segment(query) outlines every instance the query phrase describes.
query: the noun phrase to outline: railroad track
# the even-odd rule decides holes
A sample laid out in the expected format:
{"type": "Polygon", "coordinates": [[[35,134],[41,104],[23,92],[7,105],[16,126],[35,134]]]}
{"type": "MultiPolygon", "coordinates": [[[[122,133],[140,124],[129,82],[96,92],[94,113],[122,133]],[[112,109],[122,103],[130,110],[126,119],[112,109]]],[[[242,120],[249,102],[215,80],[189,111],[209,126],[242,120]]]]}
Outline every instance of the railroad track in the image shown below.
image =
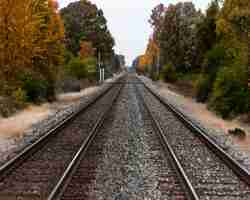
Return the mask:
{"type": "Polygon", "coordinates": [[[25,151],[0,169],[0,199],[7,200],[19,199],[28,200],[50,200],[125,199],[148,199],[209,200],[250,200],[250,194],[249,173],[208,138],[203,131],[189,120],[175,108],[164,100],[140,80],[131,74],[124,80],[119,80],[108,90],[78,114],[71,117],[49,133],[45,138],[25,151]]]}
{"type": "MultiPolygon", "coordinates": [[[[172,168],[172,170],[175,172],[172,174],[176,174],[175,178],[176,182],[178,179],[182,187],[182,195],[179,195],[179,198],[193,200],[199,200],[198,196],[195,191],[186,174],[180,163],[168,141],[165,135],[163,130],[158,122],[154,117],[154,116],[149,107],[144,100],[142,95],[139,90],[137,86],[136,87],[136,92],[143,105],[145,108],[147,114],[145,114],[151,122],[153,126],[154,126],[156,130],[155,131],[158,135],[164,150],[165,150],[168,161],[171,162],[172,168]]],[[[177,196],[175,196],[170,197],[173,198],[177,196]]]]}
{"type": "MultiPolygon", "coordinates": [[[[180,166],[181,170],[182,180],[184,180],[184,185],[188,186],[190,194],[193,193],[191,199],[223,199],[232,200],[230,199],[245,200],[250,199],[250,173],[209,138],[205,131],[190,120],[177,109],[160,96],[143,82],[142,85],[137,84],[137,88],[145,105],[147,108],[156,127],[158,127],[162,139],[166,146],[166,149],[172,153],[173,160],[176,160],[175,166],[180,166]]],[[[139,79],[134,77],[137,81],[139,79]]]]}
{"type": "Polygon", "coordinates": [[[92,139],[96,131],[99,127],[108,111],[111,107],[123,85],[122,81],[118,84],[114,84],[108,87],[105,91],[90,102],[79,111],[70,116],[56,127],[41,138],[3,166],[0,169],[0,199],[7,200],[17,199],[32,200],[44,200],[50,198],[63,179],[70,171],[73,164],[92,139]]]}
{"type": "Polygon", "coordinates": [[[114,107],[107,117],[93,142],[74,168],[71,173],[51,199],[65,200],[80,199],[84,200],[91,199],[150,199],[179,199],[177,200],[191,199],[189,192],[184,189],[175,170],[171,165],[169,156],[166,160],[160,140],[157,135],[157,127],[154,126],[148,112],[139,100],[140,97],[134,97],[135,89],[131,82],[127,82],[123,90],[114,107]],[[137,115],[141,113],[141,118],[137,115]]]}

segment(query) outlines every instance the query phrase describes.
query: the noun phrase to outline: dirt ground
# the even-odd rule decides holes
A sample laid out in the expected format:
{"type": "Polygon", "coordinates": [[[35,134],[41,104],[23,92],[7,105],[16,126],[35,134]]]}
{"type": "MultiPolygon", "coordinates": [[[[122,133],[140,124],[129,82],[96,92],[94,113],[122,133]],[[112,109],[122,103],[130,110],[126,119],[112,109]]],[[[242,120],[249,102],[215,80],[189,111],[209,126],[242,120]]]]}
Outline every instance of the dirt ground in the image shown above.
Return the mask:
{"type": "MultiPolygon", "coordinates": [[[[88,87],[78,92],[61,94],[57,96],[57,101],[51,104],[47,103],[39,106],[30,106],[23,110],[8,118],[2,118],[0,115],[0,149],[1,147],[1,142],[11,138],[18,138],[22,137],[24,132],[29,129],[32,125],[37,123],[48,117],[48,115],[53,114],[53,111],[54,112],[59,109],[64,109],[66,105],[67,106],[79,100],[81,97],[93,94],[94,93],[98,90],[99,86],[92,86],[88,85],[88,87]]],[[[105,80],[105,82],[110,82],[122,75],[117,73],[114,77],[109,79],[105,80]]]]}
{"type": "Polygon", "coordinates": [[[6,139],[16,137],[22,137],[25,130],[29,129],[32,125],[47,118],[47,117],[55,111],[55,108],[58,109],[62,108],[78,100],[83,96],[88,95],[95,92],[98,88],[99,87],[89,87],[77,93],[72,93],[62,94],[57,97],[58,101],[52,104],[48,104],[48,103],[38,106],[30,106],[14,115],[8,118],[0,118],[0,140],[2,139],[6,139]]]}
{"type": "Polygon", "coordinates": [[[242,122],[239,118],[232,120],[225,120],[218,116],[214,113],[208,110],[206,104],[198,103],[196,102],[194,98],[192,98],[192,94],[188,93],[188,89],[185,89],[183,92],[181,88],[175,85],[161,82],[158,82],[157,85],[159,86],[161,94],[162,93],[168,95],[169,93],[170,92],[182,101],[186,111],[189,113],[191,113],[195,116],[201,121],[205,124],[212,127],[222,129],[227,135],[228,131],[228,130],[238,128],[243,129],[247,134],[246,138],[233,137],[234,142],[239,145],[242,150],[250,152],[250,124],[242,122]]]}

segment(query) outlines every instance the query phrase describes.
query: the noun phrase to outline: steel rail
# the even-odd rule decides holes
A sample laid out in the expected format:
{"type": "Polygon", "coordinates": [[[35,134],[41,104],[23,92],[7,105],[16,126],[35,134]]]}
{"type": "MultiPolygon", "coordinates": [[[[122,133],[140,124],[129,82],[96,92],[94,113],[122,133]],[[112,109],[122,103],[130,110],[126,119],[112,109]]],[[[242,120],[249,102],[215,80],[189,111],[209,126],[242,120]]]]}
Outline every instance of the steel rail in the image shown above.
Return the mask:
{"type": "Polygon", "coordinates": [[[169,156],[168,156],[172,162],[172,164],[177,171],[177,173],[181,179],[181,182],[184,188],[183,188],[188,199],[191,200],[199,200],[199,198],[196,192],[184,170],[179,161],[168,141],[166,136],[165,136],[163,131],[160,125],[156,119],[155,118],[152,112],[147,104],[144,99],[142,95],[139,91],[137,87],[138,86],[135,86],[137,93],[142,102],[146,109],[157,131],[158,135],[161,139],[161,142],[164,148],[169,156]]]}
{"type": "Polygon", "coordinates": [[[75,155],[71,162],[52,191],[47,199],[47,200],[51,200],[60,199],[60,197],[65,191],[69,182],[70,182],[72,176],[77,169],[80,163],[83,158],[89,147],[90,146],[103,125],[105,120],[107,117],[115,102],[118,98],[121,91],[123,87],[124,83],[121,83],[121,85],[118,89],[117,93],[115,94],[107,107],[103,113],[98,119],[94,126],[90,132],[87,138],[82,144],[78,151],[75,155]]]}
{"type": "Polygon", "coordinates": [[[205,129],[198,125],[194,123],[191,119],[170,103],[164,98],[159,94],[154,91],[143,81],[137,77],[137,79],[141,81],[147,90],[155,97],[169,110],[188,128],[200,138],[208,148],[218,156],[238,177],[248,185],[250,186],[250,172],[243,166],[230,155],[226,152],[207,135],[209,135],[205,129]]]}
{"type": "MultiPolygon", "coordinates": [[[[53,137],[57,135],[60,130],[62,129],[73,120],[82,113],[86,111],[89,107],[93,105],[100,99],[108,92],[115,87],[116,83],[116,81],[113,82],[109,84],[111,85],[107,88],[101,93],[95,97],[90,102],[85,105],[78,111],[73,113],[65,119],[57,124],[46,133],[40,138],[36,141],[24,149],[18,154],[11,159],[0,167],[0,174],[2,178],[5,177],[14,169],[20,164],[24,162],[34,153],[36,152],[44,145],[53,137]]],[[[123,80],[124,76],[120,77],[119,77],[117,81],[123,80]]]]}

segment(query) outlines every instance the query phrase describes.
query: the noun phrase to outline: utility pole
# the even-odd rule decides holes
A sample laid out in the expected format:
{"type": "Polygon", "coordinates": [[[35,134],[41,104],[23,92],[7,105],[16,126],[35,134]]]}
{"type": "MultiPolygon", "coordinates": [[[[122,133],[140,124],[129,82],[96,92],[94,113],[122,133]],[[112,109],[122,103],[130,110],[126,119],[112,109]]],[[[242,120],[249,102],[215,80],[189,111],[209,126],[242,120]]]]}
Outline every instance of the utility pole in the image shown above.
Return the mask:
{"type": "Polygon", "coordinates": [[[98,51],[98,62],[99,76],[99,82],[101,85],[102,81],[102,75],[101,62],[101,53],[102,52],[98,51]]]}
{"type": "Polygon", "coordinates": [[[99,50],[98,55],[98,62],[99,76],[99,83],[102,84],[104,82],[105,78],[105,72],[104,65],[101,59],[101,53],[99,50]]]}
{"type": "Polygon", "coordinates": [[[157,68],[156,66],[157,70],[156,71],[158,77],[160,73],[160,59],[161,55],[160,54],[160,50],[159,53],[157,57],[157,68]]]}

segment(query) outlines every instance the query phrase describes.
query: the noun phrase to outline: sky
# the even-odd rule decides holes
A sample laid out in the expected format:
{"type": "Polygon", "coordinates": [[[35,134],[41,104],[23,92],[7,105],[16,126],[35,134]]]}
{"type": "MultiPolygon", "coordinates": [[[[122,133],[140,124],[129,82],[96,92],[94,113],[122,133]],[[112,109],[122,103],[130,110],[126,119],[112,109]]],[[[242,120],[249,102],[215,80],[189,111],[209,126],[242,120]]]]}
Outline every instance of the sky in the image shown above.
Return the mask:
{"type": "MultiPolygon", "coordinates": [[[[120,0],[89,0],[95,4],[104,11],[104,14],[108,22],[108,26],[115,40],[116,44],[115,49],[116,53],[125,55],[127,64],[131,65],[132,61],[138,56],[144,54],[149,38],[152,33],[152,29],[148,21],[151,15],[151,11],[154,7],[160,3],[167,5],[170,3],[176,3],[182,1],[180,0],[120,0]]],[[[205,10],[211,0],[194,0],[192,1],[196,6],[196,8],[200,8],[203,10],[205,10]]],[[[76,0],[58,0],[61,8],[67,6],[71,2],[76,0]]]]}

